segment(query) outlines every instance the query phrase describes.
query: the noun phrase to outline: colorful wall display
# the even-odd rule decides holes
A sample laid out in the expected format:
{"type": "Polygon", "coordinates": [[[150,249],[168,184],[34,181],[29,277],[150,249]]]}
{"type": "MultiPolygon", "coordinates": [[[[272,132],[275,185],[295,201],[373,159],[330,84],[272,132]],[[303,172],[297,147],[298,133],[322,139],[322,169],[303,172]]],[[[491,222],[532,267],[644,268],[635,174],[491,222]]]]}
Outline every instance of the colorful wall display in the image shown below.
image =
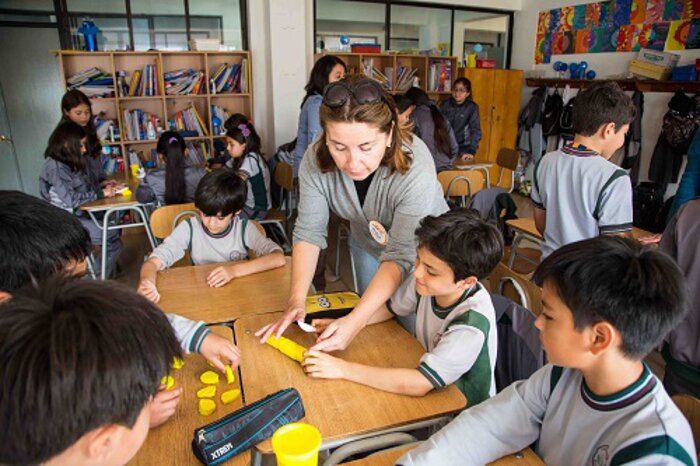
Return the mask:
{"type": "Polygon", "coordinates": [[[535,55],[535,64],[550,63],[552,55],[611,52],[633,52],[644,48],[674,51],[690,49],[700,49],[700,0],[610,0],[600,2],[564,7],[540,12],[538,18],[535,55]]]}

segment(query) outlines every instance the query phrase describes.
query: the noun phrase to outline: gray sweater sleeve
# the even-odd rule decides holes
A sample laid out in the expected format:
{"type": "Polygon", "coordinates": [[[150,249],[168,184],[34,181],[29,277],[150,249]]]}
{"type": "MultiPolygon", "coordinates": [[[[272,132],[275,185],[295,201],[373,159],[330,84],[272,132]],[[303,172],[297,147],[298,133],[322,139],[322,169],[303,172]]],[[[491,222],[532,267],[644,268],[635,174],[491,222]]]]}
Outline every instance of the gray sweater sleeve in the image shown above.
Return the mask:
{"type": "Polygon", "coordinates": [[[259,257],[270,254],[274,252],[283,252],[280,246],[270,239],[264,236],[255,226],[248,222],[244,233],[245,243],[246,247],[254,251],[257,257],[259,257]]]}
{"type": "Polygon", "coordinates": [[[188,353],[191,352],[198,352],[206,336],[211,332],[202,321],[198,322],[193,321],[175,314],[166,314],[169,321],[183,350],[188,353]]]}
{"type": "Polygon", "coordinates": [[[183,257],[191,242],[189,219],[180,223],[166,239],[152,252],[151,257],[157,257],[162,263],[164,268],[168,268],[183,257]]]}
{"type": "Polygon", "coordinates": [[[299,177],[300,198],[297,217],[293,235],[293,242],[304,241],[316,245],[322,250],[327,247],[327,233],[330,209],[322,183],[320,174],[315,169],[315,157],[314,145],[310,145],[307,149],[301,162],[299,177]]]}
{"type": "Polygon", "coordinates": [[[57,162],[49,165],[44,173],[45,181],[49,186],[48,191],[50,196],[48,200],[53,204],[65,209],[74,211],[78,210],[81,205],[94,200],[98,198],[97,194],[93,189],[88,189],[84,179],[76,186],[86,188],[82,190],[76,188],[73,177],[84,177],[80,173],[74,172],[65,164],[57,162]]]}

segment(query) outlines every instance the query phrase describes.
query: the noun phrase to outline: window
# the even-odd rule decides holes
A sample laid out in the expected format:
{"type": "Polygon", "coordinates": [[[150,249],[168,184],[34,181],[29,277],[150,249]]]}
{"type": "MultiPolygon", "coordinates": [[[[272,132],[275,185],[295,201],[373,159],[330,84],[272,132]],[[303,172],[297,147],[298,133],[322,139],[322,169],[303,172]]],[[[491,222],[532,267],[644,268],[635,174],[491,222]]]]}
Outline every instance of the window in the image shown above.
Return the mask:
{"type": "Polygon", "coordinates": [[[390,49],[405,53],[416,54],[420,51],[433,50],[432,55],[451,55],[450,47],[451,39],[450,35],[452,16],[451,9],[433,8],[398,5],[391,5],[391,22],[390,49]]]}
{"type": "Polygon", "coordinates": [[[456,11],[454,25],[453,54],[464,61],[467,54],[475,53],[474,46],[480,44],[483,50],[477,55],[481,58],[496,59],[497,68],[506,68],[507,38],[509,27],[509,15],[478,12],[456,11]]]}
{"type": "Polygon", "coordinates": [[[217,38],[226,46],[236,50],[244,49],[243,38],[243,25],[241,19],[241,0],[189,0],[190,28],[191,38],[217,38]],[[215,18],[217,22],[215,26],[214,22],[215,18]]]}
{"type": "Polygon", "coordinates": [[[126,3],[122,1],[109,1],[93,2],[89,0],[67,0],[68,18],[72,46],[77,49],[84,49],[85,45],[83,35],[77,31],[85,19],[91,19],[101,32],[97,36],[98,50],[127,50],[130,44],[128,22],[126,12],[126,3]]]}
{"type": "Polygon", "coordinates": [[[342,51],[349,51],[349,45],[355,43],[372,43],[381,45],[382,50],[386,49],[385,43],[386,33],[385,23],[386,5],[344,0],[316,0],[316,51],[320,52],[324,50],[337,52],[342,51]],[[349,43],[346,47],[340,40],[341,36],[348,36],[349,43]]]}

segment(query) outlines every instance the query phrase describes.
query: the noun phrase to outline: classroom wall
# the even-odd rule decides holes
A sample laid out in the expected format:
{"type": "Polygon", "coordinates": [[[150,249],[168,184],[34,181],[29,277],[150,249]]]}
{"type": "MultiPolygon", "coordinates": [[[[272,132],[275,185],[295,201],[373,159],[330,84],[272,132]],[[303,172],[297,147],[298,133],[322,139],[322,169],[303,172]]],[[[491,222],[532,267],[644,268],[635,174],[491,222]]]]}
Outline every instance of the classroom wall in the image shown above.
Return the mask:
{"type": "MultiPolygon", "coordinates": [[[[526,70],[526,77],[529,70],[544,71],[550,77],[556,76],[551,64],[534,65],[534,57],[536,26],[539,11],[571,5],[589,3],[598,0],[522,0],[522,9],[515,13],[512,61],[512,68],[526,70]]],[[[644,93],[645,103],[642,124],[643,135],[642,146],[642,158],[640,170],[640,180],[647,180],[648,169],[654,147],[659,136],[661,123],[672,93],[644,93]]],[[[625,73],[631,60],[636,57],[637,52],[618,52],[612,53],[583,54],[552,56],[552,63],[558,60],[569,63],[574,61],[579,62],[583,60],[587,61],[590,69],[594,69],[599,77],[611,77],[620,73],[625,73]]],[[[694,63],[695,59],[700,57],[700,52],[696,50],[675,52],[681,54],[679,65],[694,63]]],[[[526,104],[533,89],[525,86],[520,99],[521,108],[526,104]]],[[[667,191],[667,197],[675,193],[678,185],[671,185],[667,191]]]]}

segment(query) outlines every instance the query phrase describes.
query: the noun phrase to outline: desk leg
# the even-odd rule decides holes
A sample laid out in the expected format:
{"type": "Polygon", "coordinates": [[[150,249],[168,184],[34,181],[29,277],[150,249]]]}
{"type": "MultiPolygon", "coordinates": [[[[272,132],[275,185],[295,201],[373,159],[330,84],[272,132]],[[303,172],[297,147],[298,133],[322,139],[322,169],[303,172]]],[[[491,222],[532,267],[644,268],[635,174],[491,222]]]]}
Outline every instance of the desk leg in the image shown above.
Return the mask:
{"type": "Polygon", "coordinates": [[[117,211],[109,208],[105,213],[103,218],[102,233],[102,244],[100,253],[101,255],[101,263],[100,280],[106,280],[107,256],[107,247],[109,228],[109,220],[111,213],[117,211]]]}
{"type": "Polygon", "coordinates": [[[146,212],[148,210],[140,206],[138,206],[133,209],[138,211],[141,217],[143,224],[145,230],[153,251],[156,247],[156,242],[150,227],[150,221],[149,217],[146,212]]]}
{"type": "Polygon", "coordinates": [[[486,184],[486,189],[488,189],[491,187],[490,178],[490,172],[488,168],[482,167],[483,168],[479,168],[484,172],[485,176],[486,184]]]}
{"type": "Polygon", "coordinates": [[[513,269],[514,262],[517,255],[517,249],[524,236],[517,231],[515,231],[514,237],[513,241],[511,245],[511,249],[508,261],[508,268],[513,269]]]}

